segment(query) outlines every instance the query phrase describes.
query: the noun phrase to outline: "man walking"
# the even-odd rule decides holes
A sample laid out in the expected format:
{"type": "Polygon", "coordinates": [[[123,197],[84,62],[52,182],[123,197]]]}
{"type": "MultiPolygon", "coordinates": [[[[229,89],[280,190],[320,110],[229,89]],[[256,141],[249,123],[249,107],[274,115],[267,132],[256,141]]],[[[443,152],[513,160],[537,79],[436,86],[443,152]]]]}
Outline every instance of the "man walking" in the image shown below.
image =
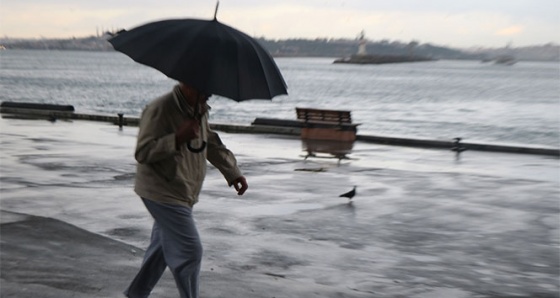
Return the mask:
{"type": "Polygon", "coordinates": [[[135,157],[138,163],[136,172],[135,191],[141,198],[154,220],[150,244],[146,251],[142,265],[138,273],[124,293],[128,298],[147,298],[167,267],[169,267],[175,279],[181,298],[198,298],[198,280],[202,256],[202,246],[192,214],[193,207],[197,202],[206,172],[206,164],[207,160],[221,172],[230,186],[234,186],[239,196],[243,195],[248,187],[245,177],[241,174],[234,156],[221,141],[218,135],[208,127],[208,106],[206,102],[209,96],[186,84],[180,82],[171,92],[149,103],[143,111],[140,121],[135,157]]]}

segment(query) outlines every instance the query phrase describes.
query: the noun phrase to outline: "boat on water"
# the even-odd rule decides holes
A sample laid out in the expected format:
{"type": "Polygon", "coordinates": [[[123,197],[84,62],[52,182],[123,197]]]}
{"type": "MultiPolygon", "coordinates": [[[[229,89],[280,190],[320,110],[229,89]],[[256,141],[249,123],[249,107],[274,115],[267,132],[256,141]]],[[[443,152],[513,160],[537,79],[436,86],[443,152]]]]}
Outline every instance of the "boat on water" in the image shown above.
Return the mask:
{"type": "Polygon", "coordinates": [[[515,57],[508,55],[504,55],[502,56],[498,56],[494,61],[495,64],[510,65],[516,64],[517,60],[515,57]]]}
{"type": "Polygon", "coordinates": [[[494,64],[505,65],[509,66],[514,64],[517,63],[517,59],[515,57],[508,55],[504,55],[493,58],[485,58],[481,60],[482,63],[486,63],[493,62],[494,64]]]}

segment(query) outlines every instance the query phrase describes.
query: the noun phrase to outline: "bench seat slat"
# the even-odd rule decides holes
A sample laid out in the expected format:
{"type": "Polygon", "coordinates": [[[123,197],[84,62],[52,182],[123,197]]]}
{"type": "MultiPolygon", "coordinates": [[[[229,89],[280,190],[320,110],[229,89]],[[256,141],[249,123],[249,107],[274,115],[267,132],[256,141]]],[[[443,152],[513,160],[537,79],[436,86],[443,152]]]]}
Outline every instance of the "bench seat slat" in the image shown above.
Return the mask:
{"type": "Polygon", "coordinates": [[[321,109],[296,108],[297,117],[299,120],[310,121],[322,121],[336,123],[352,123],[351,115],[350,111],[325,110],[321,109]]]}

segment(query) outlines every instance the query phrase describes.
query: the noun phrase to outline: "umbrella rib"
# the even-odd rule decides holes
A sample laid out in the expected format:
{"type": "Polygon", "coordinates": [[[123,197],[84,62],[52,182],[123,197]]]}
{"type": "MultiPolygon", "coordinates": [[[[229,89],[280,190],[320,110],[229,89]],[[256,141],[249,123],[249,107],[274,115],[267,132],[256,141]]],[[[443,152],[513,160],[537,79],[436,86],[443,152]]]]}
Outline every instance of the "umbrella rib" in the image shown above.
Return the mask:
{"type": "MultiPolygon", "coordinates": [[[[265,79],[268,89],[268,97],[271,98],[278,94],[273,94],[271,90],[273,89],[271,85],[273,81],[269,79],[269,72],[267,72],[264,66],[263,61],[270,61],[271,64],[270,67],[273,67],[276,73],[281,74],[275,62],[273,57],[269,54],[267,50],[259,44],[257,40],[249,37],[249,41],[253,49],[256,53],[259,59],[259,64],[262,72],[266,79],[265,79]],[[268,57],[263,57],[262,55],[266,55],[268,57]]],[[[279,78],[285,93],[282,94],[287,94],[285,82],[281,75],[279,75],[279,78]]]]}
{"type": "MultiPolygon", "coordinates": [[[[229,26],[230,30],[236,30],[233,32],[227,31],[231,38],[238,40],[239,35],[245,39],[243,40],[251,46],[249,48],[258,59],[258,65],[260,74],[264,77],[264,81],[266,85],[266,89],[267,95],[263,98],[272,98],[275,94],[272,93],[271,80],[269,80],[269,76],[265,68],[263,61],[267,61],[268,58],[273,64],[276,69],[275,69],[279,74],[279,71],[275,64],[273,59],[259,43],[255,40],[249,36],[244,33],[230,27],[229,26]],[[263,55],[268,55],[267,59],[263,59],[263,55]],[[237,32],[237,35],[232,34],[237,32]]],[[[238,78],[237,86],[241,86],[241,80],[243,76],[241,74],[242,71],[237,64],[238,78]]],[[[240,100],[248,99],[252,99],[254,98],[247,97],[239,91],[238,96],[240,100]]],[[[243,53],[243,52],[238,51],[238,61],[243,53]]],[[[284,86],[286,85],[281,76],[280,77],[284,86]]]]}

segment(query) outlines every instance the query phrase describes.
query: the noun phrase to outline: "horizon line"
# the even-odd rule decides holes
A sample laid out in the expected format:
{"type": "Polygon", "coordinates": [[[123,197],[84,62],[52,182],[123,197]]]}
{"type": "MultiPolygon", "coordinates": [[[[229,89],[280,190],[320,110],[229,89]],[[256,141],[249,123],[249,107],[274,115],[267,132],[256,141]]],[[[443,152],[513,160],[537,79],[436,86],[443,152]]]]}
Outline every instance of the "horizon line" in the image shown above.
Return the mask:
{"type": "MultiPolygon", "coordinates": [[[[513,48],[518,48],[542,46],[560,46],[560,43],[552,41],[523,45],[512,46],[510,43],[503,46],[488,46],[482,45],[462,46],[458,46],[439,44],[432,42],[423,42],[413,39],[408,42],[417,42],[420,44],[427,44],[444,47],[459,49],[485,48],[488,49],[513,48]]],[[[0,38],[0,40],[8,39],[19,40],[65,40],[91,38],[101,38],[105,35],[112,32],[116,32],[113,28],[113,31],[108,30],[100,34],[98,33],[85,36],[59,37],[46,37],[42,36],[38,37],[13,37],[6,35],[0,38]]],[[[309,37],[299,37],[277,38],[269,38],[263,35],[264,36],[252,36],[252,38],[269,40],[274,41],[299,40],[308,40],[312,41],[321,40],[343,40],[348,41],[359,40],[355,37],[353,38],[347,37],[320,37],[318,36],[313,38],[309,37]]],[[[407,43],[407,41],[403,41],[395,39],[384,38],[376,40],[365,38],[369,42],[378,42],[385,41],[403,43],[407,43]]]]}

